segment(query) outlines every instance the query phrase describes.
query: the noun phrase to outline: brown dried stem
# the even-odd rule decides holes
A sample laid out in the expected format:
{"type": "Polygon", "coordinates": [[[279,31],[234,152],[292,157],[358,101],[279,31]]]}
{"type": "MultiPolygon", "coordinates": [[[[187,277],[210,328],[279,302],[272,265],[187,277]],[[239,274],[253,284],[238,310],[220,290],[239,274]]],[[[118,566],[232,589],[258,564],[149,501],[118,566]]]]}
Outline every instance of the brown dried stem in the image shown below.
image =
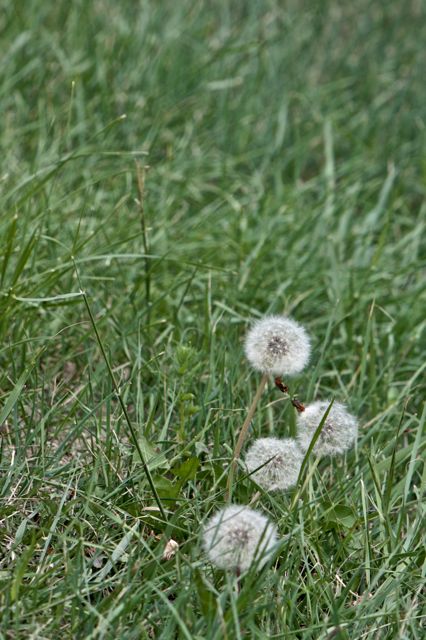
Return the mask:
{"type": "Polygon", "coordinates": [[[258,403],[266,385],[269,376],[265,373],[262,377],[258,388],[250,406],[245,420],[242,426],[234,451],[230,471],[227,482],[226,493],[226,500],[230,497],[231,493],[233,477],[236,469],[237,463],[252,420],[256,410],[258,403]]]}

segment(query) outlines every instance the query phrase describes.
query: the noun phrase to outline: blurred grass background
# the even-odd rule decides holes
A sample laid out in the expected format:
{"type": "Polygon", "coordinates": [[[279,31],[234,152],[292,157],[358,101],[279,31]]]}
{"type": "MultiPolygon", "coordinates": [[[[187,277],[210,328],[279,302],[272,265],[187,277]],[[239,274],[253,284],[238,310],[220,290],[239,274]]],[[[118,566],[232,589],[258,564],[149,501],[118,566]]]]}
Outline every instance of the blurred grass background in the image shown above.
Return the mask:
{"type": "MultiPolygon", "coordinates": [[[[0,0],[0,148],[0,408],[1,438],[0,489],[0,592],[2,637],[139,638],[424,638],[424,612],[421,588],[424,581],[424,415],[423,411],[425,286],[425,5],[419,1],[231,1],[74,0],[11,2],[0,0]],[[321,461],[295,511],[290,510],[291,496],[262,496],[260,505],[278,524],[285,545],[273,568],[245,581],[238,595],[231,580],[210,568],[199,548],[199,529],[204,518],[221,504],[233,446],[258,379],[243,360],[241,342],[250,320],[268,312],[290,314],[305,325],[314,339],[313,363],[291,386],[305,400],[334,397],[345,401],[362,422],[358,449],[343,460],[321,461]],[[96,338],[96,327],[167,514],[167,524],[158,513],[96,338]],[[160,559],[170,536],[180,543],[179,554],[168,562],[160,559]],[[80,289],[84,289],[94,322],[90,320],[80,289]]],[[[253,434],[294,434],[294,416],[288,402],[270,386],[253,423],[253,434]]],[[[256,489],[241,473],[234,498],[247,504],[256,489]]]]}

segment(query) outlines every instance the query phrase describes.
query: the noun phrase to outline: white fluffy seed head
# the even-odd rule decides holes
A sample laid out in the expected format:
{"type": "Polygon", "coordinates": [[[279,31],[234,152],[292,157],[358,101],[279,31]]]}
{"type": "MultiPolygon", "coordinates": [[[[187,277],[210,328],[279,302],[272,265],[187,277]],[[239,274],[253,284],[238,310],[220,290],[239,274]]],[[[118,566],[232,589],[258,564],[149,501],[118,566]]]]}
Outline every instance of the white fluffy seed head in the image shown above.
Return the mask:
{"type": "Polygon", "coordinates": [[[245,342],[245,349],[246,357],[254,368],[264,373],[269,373],[275,375],[292,375],[300,372],[307,364],[310,354],[310,339],[304,328],[292,319],[282,316],[268,316],[256,322],[252,328],[248,331],[245,342]]]}
{"type": "Polygon", "coordinates": [[[252,474],[251,477],[257,484],[266,490],[271,491],[285,490],[296,484],[303,459],[303,455],[296,441],[290,438],[280,439],[271,437],[256,439],[246,454],[245,461],[248,471],[252,474]]]}
{"type": "Polygon", "coordinates": [[[254,562],[259,569],[268,561],[277,542],[277,534],[275,526],[271,524],[266,516],[245,506],[231,505],[221,510],[211,517],[205,526],[203,532],[203,546],[211,562],[220,569],[236,571],[243,573],[248,570],[254,562]]]}
{"type": "MultiPolygon", "coordinates": [[[[358,431],[358,422],[356,418],[348,412],[345,406],[338,402],[334,402],[328,415],[319,437],[314,447],[313,451],[320,456],[342,454],[352,446],[356,439],[358,431]]],[[[329,401],[317,401],[305,407],[305,411],[298,414],[297,420],[298,426],[298,440],[300,448],[305,452],[308,449],[315,432],[319,425],[330,403],[329,401]]]]}

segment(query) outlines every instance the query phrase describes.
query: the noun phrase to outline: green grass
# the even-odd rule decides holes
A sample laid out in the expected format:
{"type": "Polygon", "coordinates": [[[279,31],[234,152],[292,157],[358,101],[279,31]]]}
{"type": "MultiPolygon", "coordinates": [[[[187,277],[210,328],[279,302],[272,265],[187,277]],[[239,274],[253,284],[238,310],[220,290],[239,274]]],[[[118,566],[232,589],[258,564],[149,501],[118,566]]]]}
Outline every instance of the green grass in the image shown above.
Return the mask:
{"type": "MultiPolygon", "coordinates": [[[[424,579],[424,398],[425,250],[425,7],[418,1],[235,1],[73,0],[12,2],[0,0],[1,64],[0,73],[0,445],[0,638],[176,638],[393,639],[420,640],[425,634],[424,579]],[[300,494],[262,495],[257,503],[277,524],[283,543],[273,565],[243,579],[238,594],[233,578],[211,568],[200,548],[200,527],[210,513],[222,506],[233,447],[259,379],[243,359],[242,340],[251,320],[267,312],[290,314],[305,325],[314,340],[312,364],[291,385],[301,399],[330,398],[346,401],[361,423],[358,447],[344,458],[320,461],[300,494]],[[132,434],[136,437],[166,516],[160,514],[132,434]],[[173,560],[161,560],[165,544],[171,537],[181,545],[173,560]]],[[[288,400],[269,384],[254,420],[250,435],[294,435],[296,417],[288,400]]],[[[234,500],[248,504],[257,489],[241,470],[234,488],[234,500]]]]}

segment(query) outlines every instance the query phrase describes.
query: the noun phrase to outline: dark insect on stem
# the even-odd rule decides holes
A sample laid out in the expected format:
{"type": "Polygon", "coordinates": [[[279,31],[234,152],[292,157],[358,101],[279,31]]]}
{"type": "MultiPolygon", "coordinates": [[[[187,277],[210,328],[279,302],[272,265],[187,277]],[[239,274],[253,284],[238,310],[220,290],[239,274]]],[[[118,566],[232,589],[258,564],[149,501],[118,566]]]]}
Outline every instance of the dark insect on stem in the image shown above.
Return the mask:
{"type": "Polygon", "coordinates": [[[284,393],[288,393],[289,389],[287,385],[285,385],[280,377],[275,377],[274,381],[276,386],[280,391],[284,393]]]}
{"type": "Polygon", "coordinates": [[[292,404],[299,413],[305,411],[305,407],[300,401],[295,398],[292,398],[291,400],[292,404]]]}
{"type": "MultiPolygon", "coordinates": [[[[289,393],[289,389],[287,385],[285,384],[284,383],[280,377],[275,377],[274,381],[277,388],[284,393],[289,393]]],[[[293,397],[291,400],[292,404],[299,413],[305,411],[305,407],[300,401],[293,397]]]]}

